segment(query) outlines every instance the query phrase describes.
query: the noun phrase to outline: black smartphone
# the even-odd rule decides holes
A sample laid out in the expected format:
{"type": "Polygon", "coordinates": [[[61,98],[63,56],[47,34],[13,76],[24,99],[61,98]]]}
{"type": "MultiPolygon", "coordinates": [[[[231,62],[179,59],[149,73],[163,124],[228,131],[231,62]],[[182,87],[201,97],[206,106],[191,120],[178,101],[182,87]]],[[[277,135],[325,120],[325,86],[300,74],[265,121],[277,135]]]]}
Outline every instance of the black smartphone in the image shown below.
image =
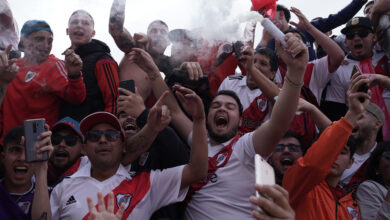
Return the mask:
{"type": "MultiPolygon", "coordinates": [[[[358,66],[355,64],[353,67],[353,68],[351,75],[351,79],[353,75],[356,74],[362,75],[363,74],[358,66]]],[[[363,92],[367,93],[369,88],[367,83],[365,83],[358,88],[358,92],[363,92]]],[[[359,98],[359,100],[362,104],[365,100],[364,98],[359,98]]]]}
{"type": "Polygon", "coordinates": [[[233,43],[234,52],[238,60],[239,58],[240,60],[241,55],[242,55],[241,51],[244,45],[241,41],[235,41],[237,42],[233,43]]]}
{"type": "MultiPolygon", "coordinates": [[[[119,87],[127,90],[133,93],[135,93],[135,85],[134,80],[123,80],[125,81],[120,81],[119,83],[119,87]]],[[[120,95],[126,95],[121,92],[119,94],[120,95]]]]}
{"type": "Polygon", "coordinates": [[[25,144],[25,148],[26,160],[27,162],[42,161],[48,160],[48,151],[43,152],[38,154],[37,150],[39,139],[38,141],[38,136],[45,131],[44,124],[45,126],[45,119],[41,118],[37,119],[24,120],[25,144]]]}

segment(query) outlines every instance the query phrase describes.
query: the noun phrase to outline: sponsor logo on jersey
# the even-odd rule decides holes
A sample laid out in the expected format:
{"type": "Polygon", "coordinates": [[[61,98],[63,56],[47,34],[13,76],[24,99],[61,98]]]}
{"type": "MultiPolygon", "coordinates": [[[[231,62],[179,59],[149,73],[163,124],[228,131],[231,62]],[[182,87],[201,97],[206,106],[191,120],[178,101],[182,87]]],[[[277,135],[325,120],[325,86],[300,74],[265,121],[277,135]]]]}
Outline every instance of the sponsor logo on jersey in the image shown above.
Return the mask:
{"type": "Polygon", "coordinates": [[[226,159],[228,153],[226,152],[222,153],[217,156],[216,162],[217,160],[217,165],[215,166],[219,167],[226,159]]]}
{"type": "Polygon", "coordinates": [[[116,204],[119,210],[120,206],[120,205],[122,202],[125,206],[125,211],[130,205],[130,203],[133,196],[131,194],[127,193],[128,194],[117,194],[116,197],[116,204]]]}
{"type": "Polygon", "coordinates": [[[26,83],[31,81],[34,77],[38,75],[38,73],[36,72],[28,71],[26,75],[25,74],[25,79],[24,79],[26,83]]]}
{"type": "Polygon", "coordinates": [[[139,158],[139,164],[140,166],[144,166],[148,158],[149,154],[149,152],[146,152],[142,154],[139,158]]]}
{"type": "Polygon", "coordinates": [[[77,202],[73,195],[71,195],[67,201],[66,204],[66,206],[73,204],[77,202]]]}
{"type": "Polygon", "coordinates": [[[18,202],[18,205],[22,210],[25,214],[28,214],[29,209],[31,205],[31,202],[29,201],[25,201],[21,202],[18,202]]]}
{"type": "Polygon", "coordinates": [[[358,212],[355,208],[347,206],[347,209],[351,220],[358,220],[359,213],[358,212]]]}

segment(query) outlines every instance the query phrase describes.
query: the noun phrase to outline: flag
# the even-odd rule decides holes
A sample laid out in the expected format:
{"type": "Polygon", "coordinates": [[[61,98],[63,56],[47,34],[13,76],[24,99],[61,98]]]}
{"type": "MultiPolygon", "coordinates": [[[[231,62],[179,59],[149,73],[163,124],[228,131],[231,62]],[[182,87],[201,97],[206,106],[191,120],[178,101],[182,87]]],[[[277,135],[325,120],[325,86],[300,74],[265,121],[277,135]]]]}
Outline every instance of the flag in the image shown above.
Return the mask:
{"type": "Polygon", "coordinates": [[[252,4],[252,10],[256,11],[263,10],[264,10],[265,14],[271,18],[272,18],[275,16],[276,10],[276,1],[278,0],[251,0],[252,4]]]}

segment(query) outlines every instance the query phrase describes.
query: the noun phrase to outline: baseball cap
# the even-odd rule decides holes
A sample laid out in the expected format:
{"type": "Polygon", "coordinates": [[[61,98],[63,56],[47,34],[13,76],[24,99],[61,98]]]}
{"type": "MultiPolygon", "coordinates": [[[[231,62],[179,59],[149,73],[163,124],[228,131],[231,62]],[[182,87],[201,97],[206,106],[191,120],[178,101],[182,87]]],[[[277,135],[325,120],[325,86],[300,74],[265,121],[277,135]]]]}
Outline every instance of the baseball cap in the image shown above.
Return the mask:
{"type": "Polygon", "coordinates": [[[363,17],[355,17],[348,21],[346,25],[341,31],[342,34],[346,34],[351,28],[358,27],[362,27],[370,29],[372,31],[374,31],[373,26],[369,18],[363,17]]]}
{"type": "Polygon", "coordinates": [[[371,102],[370,102],[366,108],[366,111],[372,114],[377,120],[381,121],[382,125],[384,124],[385,120],[385,116],[382,110],[375,104],[371,102]]]}
{"type": "Polygon", "coordinates": [[[32,33],[38,31],[42,30],[47,31],[53,34],[53,33],[49,25],[46,21],[42,20],[30,20],[26,22],[25,22],[21,30],[21,35],[26,37],[32,33]]]}
{"type": "Polygon", "coordinates": [[[53,125],[52,131],[54,132],[59,129],[62,128],[69,128],[74,131],[77,135],[79,135],[82,141],[84,140],[84,137],[80,129],[80,127],[79,122],[70,117],[64,117],[53,125]]]}
{"type": "Polygon", "coordinates": [[[88,131],[94,126],[98,124],[104,123],[109,124],[119,131],[120,131],[123,140],[125,140],[125,134],[117,117],[111,113],[103,111],[99,111],[91,114],[85,117],[80,123],[80,129],[83,135],[85,136],[87,131],[88,131]]]}

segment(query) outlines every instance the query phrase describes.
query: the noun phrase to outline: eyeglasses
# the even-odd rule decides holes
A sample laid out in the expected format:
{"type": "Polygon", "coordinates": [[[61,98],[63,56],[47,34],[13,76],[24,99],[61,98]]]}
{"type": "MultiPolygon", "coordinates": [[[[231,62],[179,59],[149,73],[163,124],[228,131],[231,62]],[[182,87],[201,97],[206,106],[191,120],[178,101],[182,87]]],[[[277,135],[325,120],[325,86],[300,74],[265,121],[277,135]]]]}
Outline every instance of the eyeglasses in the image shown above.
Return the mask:
{"type": "Polygon", "coordinates": [[[370,30],[366,29],[361,29],[355,32],[350,32],[346,34],[346,38],[349,40],[351,40],[355,37],[356,33],[360,38],[364,38],[368,36],[370,32],[371,34],[372,32],[370,30]]]}
{"type": "Polygon", "coordinates": [[[102,135],[104,134],[105,137],[108,141],[113,142],[117,141],[118,140],[120,136],[120,132],[116,130],[103,130],[105,131],[99,130],[92,130],[86,132],[86,139],[93,142],[97,142],[100,140],[102,135]]]}
{"type": "Polygon", "coordinates": [[[73,146],[77,143],[78,137],[75,135],[68,135],[64,136],[60,135],[52,135],[51,140],[53,145],[58,145],[60,144],[62,140],[64,140],[66,145],[69,146],[73,146]]]}
{"type": "Polygon", "coordinates": [[[301,152],[302,150],[301,151],[301,147],[300,145],[290,144],[278,144],[275,149],[276,152],[280,152],[284,151],[285,147],[287,147],[290,152],[301,152]]]}
{"type": "Polygon", "coordinates": [[[385,159],[390,160],[390,151],[386,152],[385,151],[382,155],[385,159]]]}

